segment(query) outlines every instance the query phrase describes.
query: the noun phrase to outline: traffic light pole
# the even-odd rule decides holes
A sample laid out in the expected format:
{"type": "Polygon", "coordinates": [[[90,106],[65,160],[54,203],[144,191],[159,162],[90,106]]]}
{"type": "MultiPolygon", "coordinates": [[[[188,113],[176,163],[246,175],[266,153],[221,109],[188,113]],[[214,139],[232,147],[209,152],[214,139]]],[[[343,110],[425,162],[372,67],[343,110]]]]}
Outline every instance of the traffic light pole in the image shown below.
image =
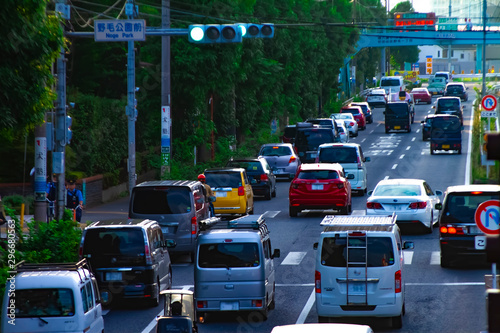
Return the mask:
{"type": "MultiPolygon", "coordinates": [[[[135,101],[135,58],[134,41],[128,41],[127,73],[127,99],[126,114],[128,118],[128,163],[129,185],[129,194],[131,195],[136,183],[136,165],[135,123],[137,117],[135,101]]],[[[133,19],[135,10],[132,0],[127,0],[127,15],[129,19],[133,19]]]]}

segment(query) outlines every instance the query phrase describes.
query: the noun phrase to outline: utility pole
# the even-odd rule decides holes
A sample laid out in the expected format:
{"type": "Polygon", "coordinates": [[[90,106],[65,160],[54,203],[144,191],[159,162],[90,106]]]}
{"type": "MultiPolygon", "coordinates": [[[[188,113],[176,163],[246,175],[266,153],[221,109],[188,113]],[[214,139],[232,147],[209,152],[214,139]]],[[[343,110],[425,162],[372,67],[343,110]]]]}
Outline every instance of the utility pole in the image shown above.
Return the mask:
{"type": "Polygon", "coordinates": [[[486,19],[487,21],[486,16],[487,4],[486,0],[483,0],[483,35],[482,56],[482,96],[484,97],[486,94],[486,19]]]}
{"type": "Polygon", "coordinates": [[[35,154],[34,197],[34,221],[46,221],[47,217],[46,187],[47,167],[47,147],[46,128],[45,122],[35,127],[35,154]]]}
{"type": "MultiPolygon", "coordinates": [[[[451,41],[450,44],[448,46],[448,72],[452,73],[451,72],[451,41]]],[[[449,0],[449,15],[450,21],[451,23],[451,19],[452,9],[451,0],[449,0]]],[[[450,27],[450,25],[447,26],[450,27]]]]}
{"type": "MultiPolygon", "coordinates": [[[[165,174],[170,173],[171,149],[171,85],[170,48],[170,36],[162,36],[162,48],[161,79],[161,132],[161,175],[165,177],[165,174]]],[[[162,0],[162,29],[170,29],[170,0],[162,0]]]]}
{"type": "MultiPolygon", "coordinates": [[[[136,154],[135,135],[135,122],[137,118],[136,102],[135,97],[135,58],[134,41],[128,41],[127,74],[127,99],[126,114],[128,118],[128,162],[129,184],[129,194],[131,195],[136,183],[136,159],[135,152],[136,154]]],[[[138,15],[133,0],[127,0],[126,7],[126,14],[129,19],[133,19],[138,15]]]]}

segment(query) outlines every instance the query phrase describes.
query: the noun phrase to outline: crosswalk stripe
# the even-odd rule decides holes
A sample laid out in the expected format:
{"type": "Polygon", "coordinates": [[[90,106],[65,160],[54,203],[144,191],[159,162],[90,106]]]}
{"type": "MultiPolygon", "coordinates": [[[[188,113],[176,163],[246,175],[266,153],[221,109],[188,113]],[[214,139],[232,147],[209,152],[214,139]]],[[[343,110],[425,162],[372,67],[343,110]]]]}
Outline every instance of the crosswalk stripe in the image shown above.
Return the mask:
{"type": "Polygon", "coordinates": [[[431,253],[431,257],[430,264],[433,265],[440,265],[440,251],[434,251],[431,253]]]}
{"type": "Polygon", "coordinates": [[[407,265],[411,265],[413,257],[414,252],[412,251],[405,251],[403,252],[404,260],[404,264],[407,265]]]}
{"type": "Polygon", "coordinates": [[[289,252],[288,254],[281,264],[282,265],[299,265],[302,260],[306,254],[306,252],[289,252]]]}
{"type": "Polygon", "coordinates": [[[282,211],[267,211],[262,215],[265,217],[273,218],[281,212],[282,211]]]}

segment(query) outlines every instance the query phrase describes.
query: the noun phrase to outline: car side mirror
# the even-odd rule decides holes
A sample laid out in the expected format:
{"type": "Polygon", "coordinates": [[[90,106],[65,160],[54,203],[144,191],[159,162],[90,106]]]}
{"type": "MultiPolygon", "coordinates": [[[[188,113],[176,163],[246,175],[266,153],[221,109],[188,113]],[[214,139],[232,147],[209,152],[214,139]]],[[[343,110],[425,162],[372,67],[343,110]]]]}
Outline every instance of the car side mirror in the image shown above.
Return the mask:
{"type": "Polygon", "coordinates": [[[171,239],[164,241],[163,242],[162,247],[171,248],[177,247],[176,246],[176,242],[173,240],[169,240],[171,239]]]}
{"type": "Polygon", "coordinates": [[[370,162],[371,160],[371,158],[369,157],[365,157],[365,162],[370,162]]]}
{"type": "Polygon", "coordinates": [[[315,242],[313,245],[313,249],[316,250],[318,249],[318,242],[315,242]]]}
{"type": "Polygon", "coordinates": [[[440,210],[442,209],[442,203],[436,203],[435,205],[435,209],[440,210]]]}
{"type": "Polygon", "coordinates": [[[353,174],[347,174],[346,178],[349,179],[354,179],[355,177],[355,175],[353,174]]]}
{"type": "Polygon", "coordinates": [[[271,257],[271,259],[278,258],[280,257],[280,249],[275,249],[271,257]]]}
{"type": "Polygon", "coordinates": [[[403,244],[403,250],[408,249],[414,249],[414,242],[410,241],[404,241],[403,244]]]}
{"type": "Polygon", "coordinates": [[[372,191],[368,191],[367,194],[369,196],[371,196],[373,193],[373,189],[372,191]]]}
{"type": "Polygon", "coordinates": [[[439,196],[443,195],[443,192],[439,190],[437,190],[436,189],[435,194],[439,196]]]}
{"type": "Polygon", "coordinates": [[[424,124],[425,122],[425,120],[422,120],[421,123],[424,124]]]}

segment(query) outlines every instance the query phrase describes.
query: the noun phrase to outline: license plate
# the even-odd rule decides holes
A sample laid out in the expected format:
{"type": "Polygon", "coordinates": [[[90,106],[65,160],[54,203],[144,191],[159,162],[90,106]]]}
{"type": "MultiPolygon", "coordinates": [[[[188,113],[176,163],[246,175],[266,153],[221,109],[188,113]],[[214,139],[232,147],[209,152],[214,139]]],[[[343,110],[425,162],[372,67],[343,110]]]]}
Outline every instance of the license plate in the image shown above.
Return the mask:
{"type": "Polygon", "coordinates": [[[239,310],[239,303],[237,302],[221,302],[220,305],[220,310],[223,311],[235,311],[239,310]]]}
{"type": "Polygon", "coordinates": [[[109,281],[118,281],[122,280],[122,273],[120,272],[106,272],[106,280],[109,281]]]}
{"type": "Polygon", "coordinates": [[[365,293],[366,291],[366,286],[364,282],[350,282],[348,286],[349,292],[350,293],[365,293]]]}
{"type": "Polygon", "coordinates": [[[322,190],[324,189],[324,185],[322,184],[313,184],[312,186],[312,190],[322,190]]]}
{"type": "Polygon", "coordinates": [[[486,248],[486,236],[475,236],[475,249],[478,250],[485,250],[486,248]]]}
{"type": "Polygon", "coordinates": [[[437,92],[432,92],[433,95],[437,95],[437,92]]]}
{"type": "Polygon", "coordinates": [[[227,193],[225,192],[216,192],[215,195],[217,197],[226,197],[227,195],[227,193]]]}
{"type": "Polygon", "coordinates": [[[277,169],[273,172],[276,174],[280,174],[284,173],[284,169],[277,169]]]}
{"type": "Polygon", "coordinates": [[[450,145],[442,145],[442,148],[447,149],[451,148],[450,147],[450,145]]]}
{"type": "Polygon", "coordinates": [[[310,156],[312,158],[316,158],[317,157],[317,153],[311,153],[310,156]]]}
{"type": "Polygon", "coordinates": [[[402,128],[399,126],[394,126],[394,130],[395,128],[396,130],[402,128]]]}

